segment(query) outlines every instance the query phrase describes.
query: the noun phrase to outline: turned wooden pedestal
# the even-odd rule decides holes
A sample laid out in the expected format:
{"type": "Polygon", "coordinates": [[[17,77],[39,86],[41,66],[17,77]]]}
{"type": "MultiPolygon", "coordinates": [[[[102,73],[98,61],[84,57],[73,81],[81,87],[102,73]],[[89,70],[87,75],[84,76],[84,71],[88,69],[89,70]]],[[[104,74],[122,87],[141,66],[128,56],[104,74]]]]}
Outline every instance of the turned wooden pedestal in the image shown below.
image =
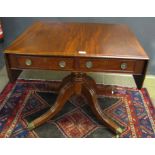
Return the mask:
{"type": "MultiPolygon", "coordinates": [[[[73,95],[78,95],[83,94],[84,96],[87,100],[92,110],[96,116],[101,122],[107,126],[114,132],[118,134],[122,133],[122,129],[115,123],[109,118],[105,115],[101,109],[97,99],[96,92],[97,90],[95,81],[89,76],[84,73],[74,72],[76,73],[72,73],[68,76],[64,78],[61,85],[59,90],[59,94],[56,100],[54,105],[44,114],[39,117],[33,121],[28,125],[28,127],[31,131],[34,128],[39,126],[47,121],[53,117],[61,110],[68,99],[73,95]]],[[[107,91],[111,91],[113,90],[109,90],[107,91]]]]}

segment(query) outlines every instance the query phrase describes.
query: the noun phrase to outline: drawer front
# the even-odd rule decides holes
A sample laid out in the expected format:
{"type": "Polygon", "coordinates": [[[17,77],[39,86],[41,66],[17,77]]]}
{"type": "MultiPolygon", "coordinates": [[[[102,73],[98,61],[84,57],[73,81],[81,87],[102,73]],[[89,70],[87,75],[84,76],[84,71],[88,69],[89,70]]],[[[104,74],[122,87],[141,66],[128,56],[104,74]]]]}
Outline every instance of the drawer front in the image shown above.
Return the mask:
{"type": "Polygon", "coordinates": [[[12,55],[8,55],[8,59],[10,68],[15,69],[36,69],[55,70],[64,70],[69,71],[88,72],[102,72],[121,73],[141,74],[143,73],[143,72],[145,61],[146,60],[133,60],[117,59],[93,58],[83,58],[59,57],[36,56],[30,56],[12,55]]]}
{"type": "Polygon", "coordinates": [[[71,58],[55,57],[36,56],[21,56],[15,55],[17,56],[10,55],[9,58],[11,68],[15,68],[28,69],[44,69],[61,70],[73,70],[74,66],[74,60],[71,58]]]}
{"type": "MultiPolygon", "coordinates": [[[[83,70],[89,72],[89,71],[92,72],[90,71],[97,72],[109,72],[118,73],[116,72],[121,73],[138,73],[138,72],[140,73],[143,67],[143,65],[141,64],[141,68],[138,68],[138,66],[136,60],[131,60],[115,59],[92,59],[82,58],[79,63],[80,65],[80,70],[83,70]]],[[[139,63],[144,63],[142,62],[141,62],[139,63]]]]}

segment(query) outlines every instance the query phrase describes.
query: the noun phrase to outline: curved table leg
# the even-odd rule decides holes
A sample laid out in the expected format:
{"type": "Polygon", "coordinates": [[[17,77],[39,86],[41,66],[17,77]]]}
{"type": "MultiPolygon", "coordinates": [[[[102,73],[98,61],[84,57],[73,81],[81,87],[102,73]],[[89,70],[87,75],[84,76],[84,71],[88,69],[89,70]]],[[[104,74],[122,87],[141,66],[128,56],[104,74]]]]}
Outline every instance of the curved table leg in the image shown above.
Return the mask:
{"type": "Polygon", "coordinates": [[[31,130],[37,127],[50,119],[58,113],[63,107],[66,102],[74,93],[73,88],[74,90],[74,85],[71,81],[69,82],[65,80],[65,82],[61,87],[60,92],[59,90],[59,94],[56,101],[52,107],[45,113],[31,122],[31,123],[28,124],[28,129],[31,130]]]}
{"type": "MultiPolygon", "coordinates": [[[[72,73],[63,80],[61,85],[60,87],[59,94],[56,101],[52,107],[44,114],[37,118],[28,125],[28,129],[33,129],[38,126],[42,124],[53,117],[54,116],[61,110],[68,99],[73,95],[78,94],[76,95],[82,94],[85,96],[88,101],[88,102],[90,105],[92,110],[98,119],[100,119],[102,123],[103,123],[107,126],[114,132],[118,134],[122,133],[122,129],[114,122],[107,116],[103,113],[98,102],[96,94],[97,89],[95,81],[90,77],[85,74],[79,73],[72,73]]],[[[106,95],[106,90],[105,93],[106,95]]]]}
{"type": "Polygon", "coordinates": [[[92,110],[98,119],[104,124],[110,128],[113,132],[117,134],[121,134],[123,132],[121,128],[113,121],[104,114],[101,109],[98,103],[98,102],[95,89],[90,85],[86,84],[86,85],[84,84],[82,88],[82,92],[88,101],[88,102],[90,105],[92,110]]]}

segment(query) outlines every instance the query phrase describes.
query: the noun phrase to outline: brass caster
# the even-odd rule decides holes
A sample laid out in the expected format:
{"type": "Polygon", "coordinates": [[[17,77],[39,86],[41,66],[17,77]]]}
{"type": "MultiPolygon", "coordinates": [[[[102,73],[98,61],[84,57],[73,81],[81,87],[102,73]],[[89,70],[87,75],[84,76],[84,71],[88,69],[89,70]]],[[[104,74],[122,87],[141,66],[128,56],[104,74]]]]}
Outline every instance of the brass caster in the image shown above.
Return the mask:
{"type": "Polygon", "coordinates": [[[121,136],[117,135],[116,136],[115,138],[119,138],[121,136]]]}
{"type": "Polygon", "coordinates": [[[27,128],[29,129],[27,130],[33,130],[35,127],[33,123],[29,123],[27,128]]]}
{"type": "Polygon", "coordinates": [[[111,138],[120,138],[120,135],[116,134],[118,135],[116,135],[111,138]]]}
{"type": "Polygon", "coordinates": [[[120,135],[123,131],[123,129],[119,127],[119,128],[116,129],[116,133],[120,135]]]}
{"type": "Polygon", "coordinates": [[[123,129],[119,127],[119,128],[116,129],[116,134],[115,138],[120,138],[120,136],[123,132],[123,129]]]}

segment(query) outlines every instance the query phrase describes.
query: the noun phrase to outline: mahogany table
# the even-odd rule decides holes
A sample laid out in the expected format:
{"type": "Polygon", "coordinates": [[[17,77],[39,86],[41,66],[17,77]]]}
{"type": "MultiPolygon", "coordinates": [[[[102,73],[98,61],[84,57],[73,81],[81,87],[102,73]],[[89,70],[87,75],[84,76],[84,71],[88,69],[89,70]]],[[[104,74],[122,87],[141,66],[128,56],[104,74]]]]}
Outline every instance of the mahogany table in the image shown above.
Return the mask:
{"type": "Polygon", "coordinates": [[[62,83],[59,90],[59,94],[55,103],[46,113],[37,118],[28,125],[28,129],[32,129],[42,124],[53,117],[55,115],[61,110],[66,102],[72,95],[81,94],[85,96],[92,109],[92,110],[97,117],[99,119],[113,131],[118,134],[122,132],[121,128],[118,125],[102,112],[101,107],[99,106],[96,94],[97,90],[96,84],[94,80],[85,73],[90,72],[100,72],[123,73],[132,74],[139,89],[141,89],[144,80],[149,58],[134,35],[126,25],[110,24],[88,23],[71,23],[37,22],[30,27],[11,44],[5,51],[5,55],[7,67],[8,75],[11,82],[15,81],[23,69],[39,69],[63,71],[71,71],[70,75],[63,79],[62,83]]]}

